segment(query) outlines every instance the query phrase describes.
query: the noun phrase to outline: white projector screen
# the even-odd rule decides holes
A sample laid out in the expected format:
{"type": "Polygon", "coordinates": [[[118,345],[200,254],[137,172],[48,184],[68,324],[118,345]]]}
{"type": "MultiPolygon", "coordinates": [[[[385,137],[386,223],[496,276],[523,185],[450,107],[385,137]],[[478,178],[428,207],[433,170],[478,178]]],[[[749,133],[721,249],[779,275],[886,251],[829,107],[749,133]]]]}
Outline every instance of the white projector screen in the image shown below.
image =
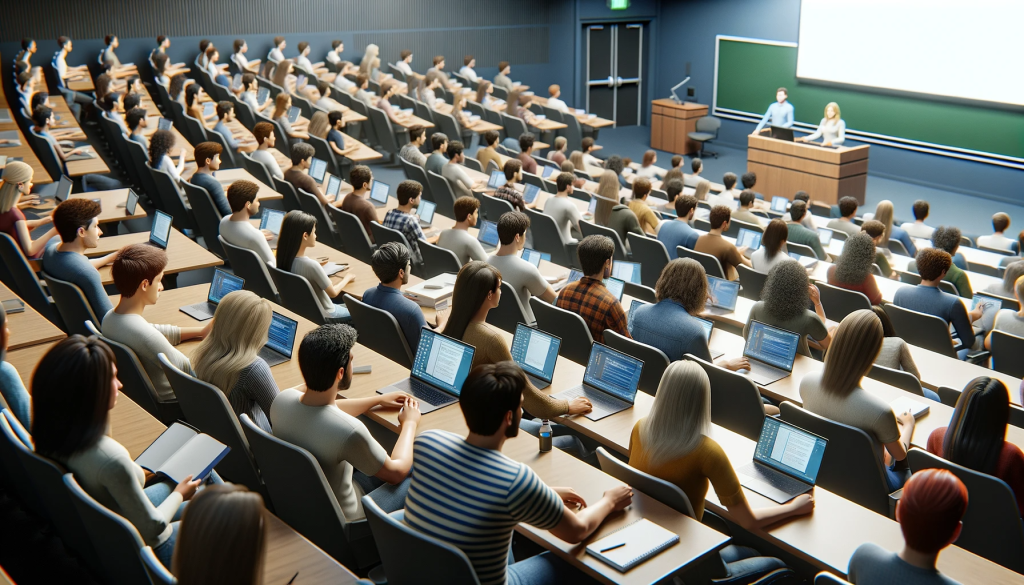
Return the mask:
{"type": "Polygon", "coordinates": [[[1024,0],[805,0],[801,1],[797,77],[803,79],[1013,105],[1024,106],[1024,76],[1020,61],[1024,48],[1021,25],[1024,21],[1024,0]]]}

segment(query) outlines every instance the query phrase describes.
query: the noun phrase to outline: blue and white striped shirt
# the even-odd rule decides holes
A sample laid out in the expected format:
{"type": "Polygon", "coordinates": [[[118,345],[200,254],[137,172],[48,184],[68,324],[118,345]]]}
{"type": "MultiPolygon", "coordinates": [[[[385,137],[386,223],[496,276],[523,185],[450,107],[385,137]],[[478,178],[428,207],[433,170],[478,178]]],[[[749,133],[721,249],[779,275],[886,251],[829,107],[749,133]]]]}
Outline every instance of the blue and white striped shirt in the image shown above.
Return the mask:
{"type": "Polygon", "coordinates": [[[466,442],[464,438],[449,432],[429,429],[418,436],[414,444],[414,462],[411,483],[406,500],[405,521],[411,527],[458,548],[468,556],[482,585],[505,585],[510,542],[514,528],[520,521],[541,529],[551,530],[561,521],[564,505],[556,492],[548,486],[526,465],[512,460],[498,451],[479,448],[466,442]]]}

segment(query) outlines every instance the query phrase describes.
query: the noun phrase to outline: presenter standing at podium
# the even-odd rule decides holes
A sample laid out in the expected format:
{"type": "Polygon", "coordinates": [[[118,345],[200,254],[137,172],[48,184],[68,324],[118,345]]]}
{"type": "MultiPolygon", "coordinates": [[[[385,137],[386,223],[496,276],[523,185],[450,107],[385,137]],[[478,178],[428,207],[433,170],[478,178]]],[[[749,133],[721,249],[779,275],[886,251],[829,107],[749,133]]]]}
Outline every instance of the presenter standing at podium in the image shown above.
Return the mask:
{"type": "Polygon", "coordinates": [[[841,117],[840,109],[837,103],[831,102],[825,107],[825,116],[821,121],[816,131],[810,135],[796,139],[796,141],[803,142],[808,142],[821,137],[823,146],[839,146],[844,143],[846,126],[841,117]]]}
{"type": "Polygon", "coordinates": [[[756,135],[760,133],[770,121],[770,125],[788,128],[792,127],[794,123],[794,108],[792,104],[787,101],[788,95],[786,88],[780,87],[777,91],[776,97],[777,101],[771,104],[760,122],[757,126],[752,134],[756,135]]]}

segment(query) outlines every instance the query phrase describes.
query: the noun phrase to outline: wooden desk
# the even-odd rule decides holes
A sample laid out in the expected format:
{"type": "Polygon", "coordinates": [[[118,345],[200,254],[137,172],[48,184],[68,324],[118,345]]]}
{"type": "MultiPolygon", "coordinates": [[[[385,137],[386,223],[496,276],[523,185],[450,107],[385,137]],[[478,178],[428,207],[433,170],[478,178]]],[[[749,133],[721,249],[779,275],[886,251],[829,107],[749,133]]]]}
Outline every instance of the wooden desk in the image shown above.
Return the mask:
{"type": "MultiPolygon", "coordinates": [[[[563,116],[570,115],[576,117],[580,124],[596,129],[614,125],[614,121],[602,118],[594,114],[587,114],[584,110],[576,109],[570,107],[568,112],[562,112],[563,116]]],[[[548,104],[549,98],[534,95],[530,97],[530,101],[544,106],[548,104]]]]}
{"type": "Polygon", "coordinates": [[[757,172],[759,189],[768,197],[779,195],[787,197],[800,190],[813,193],[816,200],[835,205],[840,198],[847,196],[855,197],[860,205],[864,205],[867,179],[869,145],[829,148],[804,143],[787,142],[764,136],[750,135],[748,139],[748,171],[757,172]]]}
{"type": "MultiPolygon", "coordinates": [[[[170,131],[175,137],[175,145],[171,150],[170,155],[176,160],[180,152],[184,152],[186,161],[190,162],[194,161],[194,147],[180,132],[176,127],[172,126],[170,131]]],[[[148,115],[146,119],[147,123],[147,127],[141,133],[150,140],[159,128],[159,121],[162,117],[158,115],[148,115]]]]}
{"type": "MultiPolygon", "coordinates": [[[[165,274],[170,274],[223,265],[223,260],[213,254],[175,229],[171,229],[167,250],[168,263],[165,269],[165,274]]],[[[94,257],[108,254],[131,244],[147,243],[151,234],[147,231],[129,234],[104,237],[100,238],[98,247],[89,251],[88,255],[94,257]]],[[[111,266],[109,265],[99,270],[104,285],[112,284],[111,266]]]]}
{"type": "MultiPolygon", "coordinates": [[[[141,205],[137,205],[134,214],[128,215],[125,208],[127,200],[129,189],[115,189],[117,190],[87,192],[71,194],[68,199],[100,199],[101,213],[97,218],[100,225],[135,219],[144,218],[148,215],[141,205]]],[[[38,213],[50,213],[55,207],[53,199],[42,202],[45,204],[28,208],[38,213]]]]}
{"type": "Polygon", "coordinates": [[[708,106],[690,102],[677,103],[670,99],[657,99],[652,101],[651,144],[652,148],[673,153],[686,155],[699,152],[701,146],[698,142],[688,139],[688,133],[696,131],[696,120],[708,114],[708,106]]]}
{"type": "MultiPolygon", "coordinates": [[[[348,124],[352,123],[361,122],[368,120],[366,116],[355,111],[348,107],[341,104],[332,98],[328,97],[317,102],[317,104],[321,105],[330,111],[341,111],[343,114],[342,119],[344,124],[348,124]]],[[[336,88],[332,87],[332,93],[339,90],[336,88]]]]}
{"type": "Polygon", "coordinates": [[[19,297],[2,283],[0,283],[0,301],[16,299],[21,300],[24,304],[24,312],[9,313],[6,317],[11,333],[8,350],[12,351],[31,346],[50,343],[65,338],[66,334],[19,297]]]}
{"type": "MultiPolygon", "coordinates": [[[[106,174],[111,171],[99,154],[99,150],[91,144],[89,150],[97,156],[87,159],[70,161],[65,164],[69,177],[75,178],[88,174],[106,174]]],[[[66,103],[63,97],[51,95],[49,99],[52,105],[53,112],[61,116],[60,129],[72,129],[77,130],[77,134],[65,139],[87,142],[87,137],[78,124],[66,103]]]]}
{"type": "MultiPolygon", "coordinates": [[[[214,178],[221,184],[225,192],[225,196],[230,185],[236,181],[243,180],[255,183],[258,187],[257,200],[261,201],[276,200],[282,200],[283,196],[274,189],[258,180],[246,170],[241,168],[213,171],[214,178]]],[[[194,171],[185,178],[186,182],[194,173],[194,171]]]]}
{"type": "Polygon", "coordinates": [[[70,76],[65,81],[67,88],[73,91],[86,93],[95,91],[95,87],[88,73],[83,73],[76,76],[70,76]]]}
{"type": "MultiPolygon", "coordinates": [[[[51,183],[52,179],[32,149],[24,134],[15,121],[19,115],[5,97],[3,87],[0,85],[0,108],[9,109],[11,114],[11,122],[0,123],[0,132],[17,132],[18,146],[0,145],[0,155],[20,158],[34,170],[33,182],[40,185],[51,183]]],[[[0,167],[1,172],[4,167],[0,167]]]]}

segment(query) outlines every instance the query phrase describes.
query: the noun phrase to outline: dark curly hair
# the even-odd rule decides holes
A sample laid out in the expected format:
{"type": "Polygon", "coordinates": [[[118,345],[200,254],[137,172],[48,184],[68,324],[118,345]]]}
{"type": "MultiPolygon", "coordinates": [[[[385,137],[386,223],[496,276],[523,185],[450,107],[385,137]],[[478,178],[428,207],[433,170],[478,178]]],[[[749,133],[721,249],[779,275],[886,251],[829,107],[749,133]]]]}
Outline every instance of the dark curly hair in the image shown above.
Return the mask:
{"type": "Polygon", "coordinates": [[[834,276],[838,282],[855,285],[862,283],[870,275],[875,259],[876,253],[873,239],[869,234],[861,232],[850,236],[845,243],[842,254],[837,261],[834,276]]]}
{"type": "Polygon", "coordinates": [[[150,162],[150,166],[154,168],[158,167],[163,156],[168,154],[174,146],[176,139],[175,135],[170,130],[158,130],[150,137],[150,147],[149,152],[150,162]]]}
{"type": "Polygon", "coordinates": [[[809,281],[806,271],[800,263],[793,261],[784,261],[775,265],[769,272],[764,286],[761,293],[761,301],[765,309],[773,318],[783,321],[795,318],[804,313],[810,304],[809,281]]]}

